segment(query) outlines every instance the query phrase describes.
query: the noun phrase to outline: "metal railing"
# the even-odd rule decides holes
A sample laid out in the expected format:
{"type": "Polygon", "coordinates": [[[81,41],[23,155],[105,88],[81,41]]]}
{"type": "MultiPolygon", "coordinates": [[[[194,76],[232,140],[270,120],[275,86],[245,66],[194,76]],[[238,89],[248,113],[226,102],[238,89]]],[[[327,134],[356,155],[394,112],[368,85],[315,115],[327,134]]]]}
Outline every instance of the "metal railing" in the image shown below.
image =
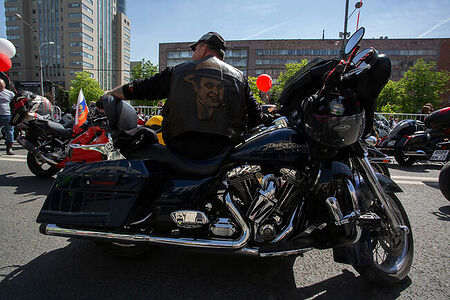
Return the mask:
{"type": "Polygon", "coordinates": [[[411,119],[415,120],[420,119],[418,120],[423,120],[427,115],[428,114],[406,113],[380,113],[376,112],[375,114],[382,116],[388,120],[389,120],[390,116],[392,116],[394,120],[398,122],[398,121],[411,119]]]}
{"type": "Polygon", "coordinates": [[[154,106],[134,106],[135,110],[136,108],[137,113],[141,113],[145,116],[148,116],[161,115],[161,113],[162,107],[154,106]]]}

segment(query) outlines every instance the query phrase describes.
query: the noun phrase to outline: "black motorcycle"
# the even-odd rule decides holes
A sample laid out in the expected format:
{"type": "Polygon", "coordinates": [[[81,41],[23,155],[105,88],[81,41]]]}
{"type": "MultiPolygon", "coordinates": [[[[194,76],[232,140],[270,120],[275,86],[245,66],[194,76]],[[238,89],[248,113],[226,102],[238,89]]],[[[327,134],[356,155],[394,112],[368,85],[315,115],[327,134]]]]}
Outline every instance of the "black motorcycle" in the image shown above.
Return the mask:
{"type": "Polygon", "coordinates": [[[450,144],[449,140],[450,136],[450,106],[436,111],[426,117],[423,122],[416,120],[404,120],[398,123],[390,132],[388,136],[380,141],[376,147],[385,154],[393,155],[398,163],[403,166],[410,166],[419,160],[423,160],[435,162],[445,162],[449,160],[450,144]]]}
{"type": "Polygon", "coordinates": [[[42,234],[94,240],[108,252],[117,255],[135,255],[146,251],[149,245],[166,245],[184,247],[201,251],[215,251],[263,257],[298,255],[310,250],[332,248],[335,261],[352,265],[359,273],[378,284],[393,284],[407,277],[413,258],[413,237],[408,217],[395,193],[402,191],[390,178],[374,172],[359,141],[363,132],[366,114],[369,119],[374,112],[367,111],[390,76],[390,60],[373,49],[364,50],[354,57],[365,30],[361,27],[348,41],[345,50],[349,60],[312,61],[288,86],[280,99],[284,116],[274,121],[273,125],[247,139],[241,144],[207,160],[193,161],[180,156],[156,142],[139,145],[142,140],[149,141],[148,134],[138,134],[146,127],[136,127],[136,117],[133,108],[123,101],[110,97],[103,100],[105,111],[111,126],[121,132],[139,136],[136,143],[130,143],[132,150],[123,148],[126,160],[121,160],[69,165],[57,177],[37,219],[42,234]]]}

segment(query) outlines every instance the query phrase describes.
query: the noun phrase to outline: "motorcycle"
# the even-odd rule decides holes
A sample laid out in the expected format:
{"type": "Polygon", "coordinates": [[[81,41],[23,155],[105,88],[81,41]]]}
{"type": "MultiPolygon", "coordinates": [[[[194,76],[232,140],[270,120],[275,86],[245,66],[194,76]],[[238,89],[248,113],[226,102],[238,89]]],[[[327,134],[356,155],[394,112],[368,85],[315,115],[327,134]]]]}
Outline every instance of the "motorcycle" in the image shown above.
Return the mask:
{"type": "MultiPolygon", "coordinates": [[[[356,54],[365,31],[361,27],[347,42],[345,49],[348,60],[313,61],[285,89],[280,99],[283,115],[263,130],[249,137],[239,145],[225,149],[217,156],[207,160],[195,161],[184,158],[158,143],[155,132],[151,143],[139,145],[142,135],[133,150],[121,148],[126,160],[96,162],[79,165],[68,165],[57,177],[37,218],[41,234],[93,240],[106,251],[114,255],[129,256],[145,253],[150,245],[178,246],[201,251],[214,251],[263,257],[299,255],[313,249],[333,249],[334,261],[350,264],[362,275],[378,284],[392,284],[403,280],[409,272],[413,258],[413,237],[408,217],[400,201],[395,194],[402,189],[389,178],[374,172],[359,141],[364,129],[365,107],[369,108],[390,76],[390,60],[371,48],[356,54]]],[[[125,102],[110,96],[102,100],[110,126],[125,132],[148,130],[143,126],[137,127],[134,109],[125,102]]]]}
{"type": "Polygon", "coordinates": [[[19,125],[21,129],[25,132],[25,136],[21,135],[17,137],[17,142],[28,151],[27,158],[27,163],[28,167],[33,174],[39,177],[51,177],[64,167],[67,162],[90,162],[108,159],[109,154],[114,152],[113,147],[109,146],[110,142],[106,130],[107,126],[106,117],[88,120],[87,124],[77,130],[77,132],[73,132],[72,128],[74,119],[70,113],[64,114],[59,123],[52,120],[52,107],[50,102],[44,98],[29,92],[20,92],[11,102],[12,119],[11,124],[15,126],[19,125]]]}
{"type": "Polygon", "coordinates": [[[445,162],[449,160],[449,152],[450,146],[449,142],[450,134],[450,106],[436,111],[426,117],[423,122],[416,120],[404,120],[397,124],[390,132],[387,138],[381,140],[376,147],[381,151],[389,155],[393,155],[398,163],[403,166],[410,166],[419,160],[424,160],[436,162],[445,162]]]}

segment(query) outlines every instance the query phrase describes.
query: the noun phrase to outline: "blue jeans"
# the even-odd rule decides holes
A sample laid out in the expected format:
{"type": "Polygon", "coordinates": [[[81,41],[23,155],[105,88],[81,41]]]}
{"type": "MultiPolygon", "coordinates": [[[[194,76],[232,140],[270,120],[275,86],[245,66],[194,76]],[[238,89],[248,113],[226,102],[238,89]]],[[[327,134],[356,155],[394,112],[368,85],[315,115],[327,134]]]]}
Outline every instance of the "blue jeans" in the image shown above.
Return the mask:
{"type": "Polygon", "coordinates": [[[11,117],[10,115],[1,115],[0,118],[0,126],[3,125],[5,129],[6,137],[5,136],[7,145],[8,144],[12,144],[13,143],[14,135],[14,127],[9,124],[11,117]]]}

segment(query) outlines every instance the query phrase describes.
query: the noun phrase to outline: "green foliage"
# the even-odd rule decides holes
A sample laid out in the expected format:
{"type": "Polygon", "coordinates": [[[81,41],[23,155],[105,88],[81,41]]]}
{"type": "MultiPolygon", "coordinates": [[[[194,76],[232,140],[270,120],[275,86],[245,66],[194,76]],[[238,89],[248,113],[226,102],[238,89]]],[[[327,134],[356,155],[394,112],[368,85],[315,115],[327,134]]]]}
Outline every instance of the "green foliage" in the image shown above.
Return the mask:
{"type": "Polygon", "coordinates": [[[77,72],[75,78],[70,82],[71,86],[69,92],[69,97],[70,105],[76,104],[79,92],[82,87],[83,93],[88,105],[91,101],[95,101],[105,93],[101,88],[99,83],[95,79],[91,78],[91,74],[85,70],[81,72],[77,72]]]}
{"type": "Polygon", "coordinates": [[[131,76],[132,80],[139,79],[144,79],[152,76],[158,72],[158,66],[153,65],[149,60],[147,61],[143,58],[142,61],[131,69],[131,76]]]}
{"type": "MultiPolygon", "coordinates": [[[[405,96],[403,87],[399,81],[394,81],[390,80],[385,86],[380,93],[377,100],[376,105],[376,111],[382,111],[382,108],[385,107],[391,109],[400,109],[400,104],[403,100],[405,96]]],[[[397,112],[395,111],[385,111],[388,112],[397,112]]],[[[396,111],[399,112],[401,111],[396,111]]]]}
{"type": "MultiPolygon", "coordinates": [[[[281,72],[276,82],[272,87],[271,91],[269,91],[270,95],[269,98],[271,103],[275,103],[280,96],[285,86],[294,75],[299,71],[307,64],[307,60],[303,59],[300,63],[295,62],[286,64],[286,69],[282,72],[281,72]]],[[[267,99],[261,99],[260,93],[257,87],[256,83],[257,77],[253,77],[249,76],[248,80],[250,88],[255,98],[260,104],[267,103],[267,99]]],[[[266,93],[261,93],[264,95],[266,93]]]]}
{"type": "Polygon", "coordinates": [[[401,84],[405,93],[405,98],[402,102],[402,109],[406,112],[414,113],[421,109],[422,106],[427,103],[432,103],[435,108],[439,105],[439,97],[448,90],[449,77],[449,72],[445,71],[436,71],[436,62],[426,62],[422,59],[419,59],[414,66],[409,69],[401,80],[401,84]]]}
{"type": "Polygon", "coordinates": [[[436,62],[426,62],[420,58],[405,74],[403,78],[397,82],[389,81],[381,92],[377,100],[377,111],[387,112],[410,113],[416,113],[427,103],[432,103],[435,109],[439,107],[440,100],[440,96],[448,90],[450,75],[449,71],[436,71],[436,62]]]}
{"type": "Polygon", "coordinates": [[[259,91],[256,84],[257,77],[255,77],[249,76],[248,79],[249,86],[252,92],[254,97],[258,102],[259,104],[263,104],[263,102],[260,96],[259,91]]]}
{"type": "Polygon", "coordinates": [[[290,63],[286,64],[286,68],[285,71],[281,72],[277,80],[276,84],[272,89],[271,97],[272,102],[276,102],[279,98],[286,85],[293,77],[297,72],[301,71],[302,68],[307,64],[307,60],[303,59],[299,64],[298,62],[290,63]]]}
{"type": "MultiPolygon", "coordinates": [[[[132,80],[140,79],[144,79],[150,77],[154,75],[158,72],[158,67],[157,65],[153,65],[149,60],[142,59],[142,61],[131,69],[131,76],[132,80]]],[[[141,105],[144,106],[156,106],[159,100],[133,100],[132,99],[131,104],[137,106],[141,105]]]]}

